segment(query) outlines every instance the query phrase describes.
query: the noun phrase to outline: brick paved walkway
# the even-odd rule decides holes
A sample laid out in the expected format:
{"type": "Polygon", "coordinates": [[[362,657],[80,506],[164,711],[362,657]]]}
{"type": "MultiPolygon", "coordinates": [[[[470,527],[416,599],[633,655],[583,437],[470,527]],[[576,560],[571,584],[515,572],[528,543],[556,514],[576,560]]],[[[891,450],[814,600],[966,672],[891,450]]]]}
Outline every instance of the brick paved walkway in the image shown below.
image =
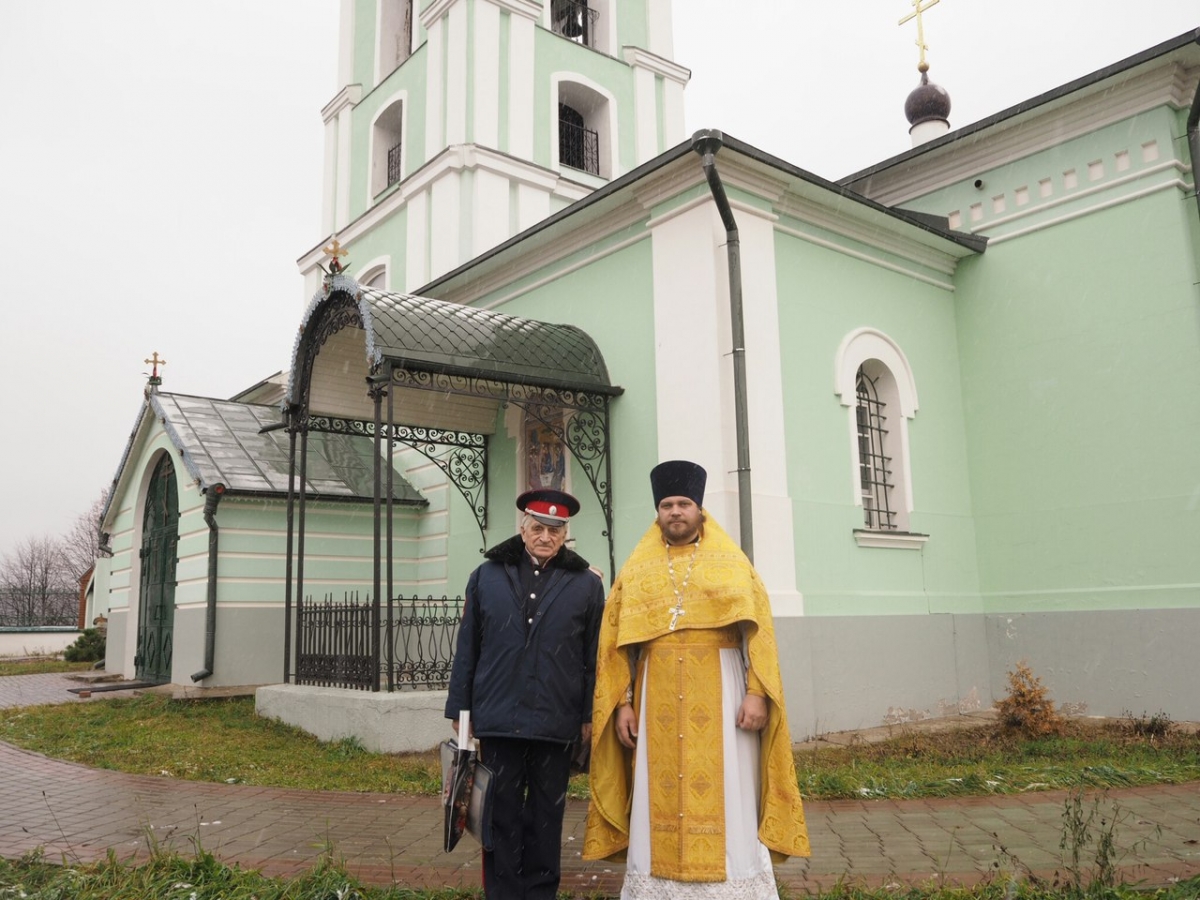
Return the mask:
{"type": "MultiPolygon", "coordinates": [[[[121,857],[144,854],[152,844],[189,853],[195,841],[221,859],[274,874],[293,874],[310,866],[329,848],[366,882],[424,887],[479,884],[479,848],[468,838],[450,855],[440,851],[441,810],[435,798],[272,789],[243,785],[208,784],[121,774],[54,760],[0,743],[0,853],[11,858],[40,847],[50,859],[97,860],[113,847],[121,857]]],[[[814,854],[809,860],[791,860],[776,869],[778,877],[796,891],[814,891],[844,879],[867,885],[927,883],[939,878],[963,884],[1018,868],[1013,860],[1045,877],[1057,868],[1064,793],[1051,792],[1009,797],[917,801],[811,802],[806,805],[814,854]]],[[[1124,879],[1155,884],[1200,874],[1200,784],[1110,791],[1123,814],[1118,834],[1119,847],[1139,849],[1121,860],[1124,879]]],[[[564,833],[564,889],[582,892],[618,890],[621,866],[580,860],[586,805],[570,803],[564,833]]]]}

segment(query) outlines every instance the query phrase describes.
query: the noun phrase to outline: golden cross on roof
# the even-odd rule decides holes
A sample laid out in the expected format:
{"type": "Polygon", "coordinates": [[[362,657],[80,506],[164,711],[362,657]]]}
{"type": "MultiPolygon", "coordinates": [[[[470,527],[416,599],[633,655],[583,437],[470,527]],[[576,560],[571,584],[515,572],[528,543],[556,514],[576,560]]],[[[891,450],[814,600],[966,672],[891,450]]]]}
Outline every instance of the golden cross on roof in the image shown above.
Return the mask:
{"type": "Polygon", "coordinates": [[[153,351],[152,358],[145,359],[144,362],[153,366],[151,378],[158,378],[158,367],[161,365],[165,365],[167,361],[164,359],[160,359],[157,351],[153,351]]]}
{"type": "Polygon", "coordinates": [[[925,58],[925,53],[928,48],[924,41],[922,14],[941,0],[911,0],[913,11],[899,20],[897,25],[902,25],[915,18],[917,25],[917,36],[916,45],[918,46],[920,55],[918,69],[923,73],[929,68],[925,58]]]}
{"type": "Polygon", "coordinates": [[[335,237],[331,244],[322,249],[327,256],[331,257],[330,266],[331,271],[336,274],[344,270],[344,266],[340,263],[340,258],[348,255],[348,250],[341,246],[340,241],[335,237]]]}

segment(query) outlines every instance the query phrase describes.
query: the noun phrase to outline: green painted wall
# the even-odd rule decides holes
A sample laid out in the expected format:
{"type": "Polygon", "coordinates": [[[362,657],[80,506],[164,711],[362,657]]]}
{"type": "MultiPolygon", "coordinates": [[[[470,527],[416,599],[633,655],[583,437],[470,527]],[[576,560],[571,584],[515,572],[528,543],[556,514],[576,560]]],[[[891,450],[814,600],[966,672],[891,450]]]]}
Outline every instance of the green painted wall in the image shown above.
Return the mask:
{"type": "Polygon", "coordinates": [[[780,332],[790,493],[794,503],[798,586],[804,596],[807,615],[886,615],[979,611],[975,550],[956,344],[954,294],[895,272],[778,232],[776,238],[780,332]],[[909,428],[914,505],[909,530],[931,535],[920,551],[857,547],[852,530],[863,527],[862,509],[853,503],[853,479],[848,412],[834,392],[834,361],[839,345],[848,333],[860,327],[873,327],[890,336],[904,352],[913,368],[920,406],[909,428]]]}
{"type": "Polygon", "coordinates": [[[984,257],[966,262],[960,271],[959,332],[983,593],[987,611],[1110,609],[1150,606],[1200,605],[1200,480],[1188,462],[1200,434],[1200,398],[1193,383],[1200,368],[1200,311],[1196,287],[1194,206],[1174,190],[1157,193],[989,248],[984,257]]]}

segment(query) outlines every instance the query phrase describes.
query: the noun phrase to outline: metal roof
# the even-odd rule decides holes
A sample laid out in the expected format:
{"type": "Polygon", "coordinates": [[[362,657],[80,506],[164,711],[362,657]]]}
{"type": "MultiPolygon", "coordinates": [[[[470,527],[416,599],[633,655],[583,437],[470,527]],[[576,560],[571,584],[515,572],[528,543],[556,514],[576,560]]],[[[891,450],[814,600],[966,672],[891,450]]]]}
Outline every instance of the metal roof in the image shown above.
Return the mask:
{"type": "MultiPolygon", "coordinates": [[[[182,453],[184,464],[203,489],[222,482],[228,493],[286,495],[288,486],[288,435],[282,429],[263,433],[262,428],[280,424],[281,412],[272,407],[182,395],[159,393],[150,395],[149,404],[173,443],[182,453]]],[[[312,433],[308,437],[307,483],[309,496],[318,499],[373,499],[373,441],[341,434],[312,433]]],[[[397,471],[394,476],[394,500],[402,505],[424,506],[428,503],[397,471]]]]}
{"type": "Polygon", "coordinates": [[[375,348],[381,357],[401,362],[408,367],[493,378],[500,381],[593,390],[612,394],[607,368],[597,345],[584,331],[572,325],[556,324],[468,307],[445,301],[362,288],[362,294],[370,312],[375,348]]]}
{"type": "Polygon", "coordinates": [[[311,386],[297,382],[299,372],[306,378],[325,338],[319,334],[326,306],[352,302],[364,334],[365,370],[375,370],[387,360],[397,368],[485,379],[511,385],[521,385],[618,395],[624,390],[611,384],[603,356],[593,339],[579,328],[464,306],[456,303],[364,287],[343,272],[327,276],[305,312],[294,346],[287,393],[288,403],[297,403],[311,386]]]}

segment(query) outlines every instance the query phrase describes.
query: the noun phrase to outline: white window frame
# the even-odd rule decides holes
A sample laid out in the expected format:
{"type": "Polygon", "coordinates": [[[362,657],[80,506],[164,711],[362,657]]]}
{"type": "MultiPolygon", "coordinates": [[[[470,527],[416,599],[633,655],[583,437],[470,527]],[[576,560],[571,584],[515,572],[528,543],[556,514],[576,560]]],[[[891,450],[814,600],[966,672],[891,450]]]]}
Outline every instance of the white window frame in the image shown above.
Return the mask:
{"type": "Polygon", "coordinates": [[[881,400],[887,404],[890,439],[885,449],[892,458],[893,494],[896,528],[887,530],[856,529],[855,534],[860,546],[883,546],[918,550],[929,537],[910,533],[910,515],[914,508],[908,424],[919,408],[915,379],[907,357],[896,342],[884,332],[874,328],[862,327],[848,333],[841,342],[835,355],[834,390],[846,411],[850,452],[850,486],[853,504],[861,509],[862,501],[857,411],[857,377],[860,367],[866,366],[869,373],[891,376],[879,378],[878,387],[881,400]]]}
{"type": "Polygon", "coordinates": [[[403,181],[408,174],[411,149],[407,144],[407,114],[408,110],[407,91],[400,91],[388,97],[372,118],[369,131],[370,137],[368,168],[368,186],[367,207],[372,206],[378,196],[391,186],[387,180],[387,151],[399,141],[401,145],[401,173],[399,181],[403,181]]]}
{"type": "Polygon", "coordinates": [[[551,145],[550,149],[551,169],[562,172],[564,168],[560,162],[559,145],[560,140],[558,107],[561,102],[583,115],[585,127],[596,132],[598,136],[599,164],[599,175],[595,176],[577,169],[566,167],[572,178],[581,181],[599,178],[605,183],[618,176],[617,165],[619,158],[617,126],[617,103],[614,95],[596,82],[575,73],[558,72],[551,75],[550,132],[551,145]]]}

